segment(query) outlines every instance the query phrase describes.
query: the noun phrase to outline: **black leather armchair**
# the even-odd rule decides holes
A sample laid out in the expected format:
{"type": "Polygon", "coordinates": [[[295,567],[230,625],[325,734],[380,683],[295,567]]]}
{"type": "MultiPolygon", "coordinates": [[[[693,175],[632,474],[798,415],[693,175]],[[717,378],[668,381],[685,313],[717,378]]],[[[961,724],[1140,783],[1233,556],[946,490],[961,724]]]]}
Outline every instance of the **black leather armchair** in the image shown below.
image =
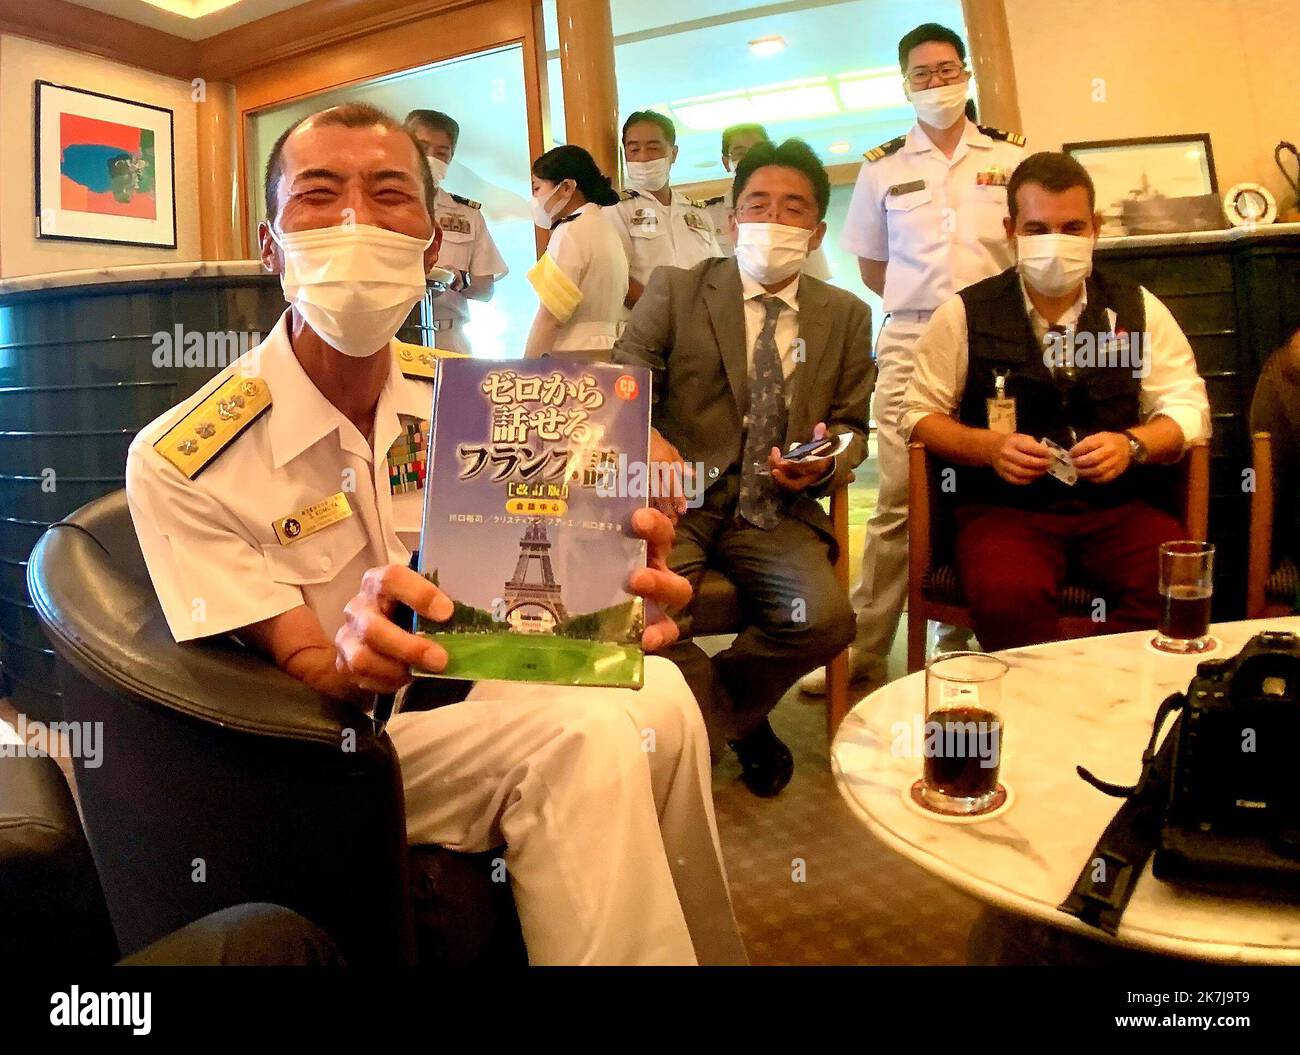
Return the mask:
{"type": "Polygon", "coordinates": [[[0,758],[0,962],[27,971],[74,967],[104,967],[119,958],[116,942],[91,854],[71,795],[59,767],[51,757],[25,754],[0,758]]]}
{"type": "Polygon", "coordinates": [[[103,722],[103,760],[100,768],[74,768],[85,824],[123,955],[215,910],[250,901],[278,903],[298,912],[328,931],[352,965],[413,962],[417,954],[453,964],[523,953],[508,884],[490,884],[489,861],[429,847],[407,854],[402,786],[396,755],[387,735],[359,710],[317,694],[228,638],[177,645],[166,626],[138,546],[123,491],[95,500],[46,532],[32,552],[27,576],[31,596],[58,658],[66,721],[103,722]],[[414,922],[417,913],[433,927],[418,939],[414,922]]]}

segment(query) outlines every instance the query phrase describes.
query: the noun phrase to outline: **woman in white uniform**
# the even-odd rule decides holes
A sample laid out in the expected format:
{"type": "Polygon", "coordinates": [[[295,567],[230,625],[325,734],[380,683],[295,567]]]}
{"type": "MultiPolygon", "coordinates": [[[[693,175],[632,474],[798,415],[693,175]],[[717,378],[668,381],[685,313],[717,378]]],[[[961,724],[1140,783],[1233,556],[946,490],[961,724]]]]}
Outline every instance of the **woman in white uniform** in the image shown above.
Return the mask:
{"type": "Polygon", "coordinates": [[[591,155],[579,146],[567,145],[552,149],[537,159],[532,168],[532,207],[535,224],[552,232],[547,250],[526,276],[541,301],[524,349],[526,358],[554,355],[608,362],[617,336],[628,286],[628,264],[618,236],[600,209],[619,200],[609,178],[600,171],[591,155]]]}

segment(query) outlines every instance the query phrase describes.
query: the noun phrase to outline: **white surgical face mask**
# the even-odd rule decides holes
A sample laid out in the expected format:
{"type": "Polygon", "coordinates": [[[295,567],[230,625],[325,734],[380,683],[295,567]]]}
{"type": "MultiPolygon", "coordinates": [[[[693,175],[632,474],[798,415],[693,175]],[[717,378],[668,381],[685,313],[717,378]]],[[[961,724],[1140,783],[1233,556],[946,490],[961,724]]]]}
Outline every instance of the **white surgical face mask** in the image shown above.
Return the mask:
{"type": "Polygon", "coordinates": [[[536,226],[545,230],[550,230],[554,222],[572,195],[572,191],[562,194],[559,199],[562,204],[555,208],[551,207],[552,200],[556,197],[556,191],[563,187],[563,182],[549,193],[543,192],[541,196],[533,196],[530,203],[532,218],[536,226]]]}
{"type": "Polygon", "coordinates": [[[387,345],[426,290],[424,252],[432,242],[372,226],[356,224],[291,232],[271,232],[285,259],[282,286],[286,299],[322,339],[345,355],[361,358],[370,356],[387,345]]]}
{"type": "Polygon", "coordinates": [[[965,81],[922,90],[911,90],[909,97],[919,120],[932,127],[940,129],[950,128],[961,118],[965,111],[968,93],[968,83],[965,81]]]}
{"type": "Polygon", "coordinates": [[[443,160],[433,155],[426,155],[433,178],[435,186],[440,186],[445,181],[449,168],[449,162],[443,160]]]}
{"type": "Polygon", "coordinates": [[[762,285],[773,285],[788,279],[800,271],[808,254],[808,246],[813,232],[807,229],[774,223],[737,223],[736,259],[741,270],[762,285]]]}
{"type": "Polygon", "coordinates": [[[1047,296],[1063,296],[1078,286],[1092,271],[1094,242],[1092,238],[1058,234],[1017,236],[1017,270],[1027,285],[1047,296]]]}
{"type": "Polygon", "coordinates": [[[626,161],[626,183],[630,188],[649,193],[657,192],[667,185],[672,162],[670,158],[666,157],[650,161],[626,161]]]}

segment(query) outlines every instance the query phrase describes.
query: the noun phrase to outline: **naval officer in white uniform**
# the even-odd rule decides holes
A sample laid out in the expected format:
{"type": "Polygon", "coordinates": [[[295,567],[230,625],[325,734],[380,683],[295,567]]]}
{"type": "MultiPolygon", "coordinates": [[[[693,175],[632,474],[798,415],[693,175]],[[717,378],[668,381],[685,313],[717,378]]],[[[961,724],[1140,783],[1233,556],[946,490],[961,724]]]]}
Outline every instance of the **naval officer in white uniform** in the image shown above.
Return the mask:
{"type": "Polygon", "coordinates": [[[627,117],[622,132],[627,187],[616,203],[605,210],[623,245],[629,268],[629,288],[625,303],[629,309],[638,301],[653,270],[663,265],[688,269],[708,258],[722,256],[714,234],[714,226],[703,204],[670,187],[670,168],[677,158],[676,131],[671,119],[655,111],[638,111],[627,117]]]}
{"type": "Polygon", "coordinates": [[[437,188],[434,217],[442,231],[442,242],[437,266],[454,271],[455,278],[449,289],[434,301],[433,310],[435,325],[434,347],[468,356],[472,351],[466,328],[471,319],[469,300],[486,302],[492,299],[495,282],[508,274],[508,268],[498,249],[482,214],[480,203],[445,190],[444,185],[449,165],[454,157],[460,133],[459,124],[447,114],[434,110],[420,109],[409,112],[404,124],[424,150],[437,188]]]}
{"type": "MultiPolygon", "coordinates": [[[[969,79],[964,42],[953,31],[933,23],[917,27],[900,40],[899,59],[907,94],[918,116],[910,132],[866,152],[840,238],[842,248],[858,257],[862,282],[883,298],[885,320],[876,341],[877,379],[871,415],[876,424],[880,483],[876,509],[868,524],[861,576],[852,597],[857,617],[857,635],[849,657],[853,679],[884,680],[886,663],[906,599],[908,582],[907,537],[908,453],[900,427],[903,397],[912,372],[912,349],[934,310],[963,288],[1001,272],[1014,263],[1002,224],[1007,214],[1006,183],[1025,154],[1023,136],[976,124],[967,117],[969,79]]],[[[800,683],[806,692],[825,692],[825,672],[813,672],[800,683]]]]}
{"type": "MultiPolygon", "coordinates": [[[[391,341],[437,258],[439,235],[430,215],[434,189],[418,147],[395,119],[370,106],[350,104],[320,112],[291,127],[274,147],[267,171],[268,220],[259,229],[263,264],[279,274],[290,306],[267,340],[139,433],[128,454],[127,493],[140,543],[169,626],[179,641],[232,632],[309,686],[360,705],[408,683],[410,663],[441,670],[447,659],[440,647],[399,627],[387,617],[399,602],[438,621],[449,616],[452,602],[406,564],[420,530],[421,493],[390,481],[388,461],[427,428],[432,353],[391,341]]],[[[698,707],[680,674],[669,661],[650,656],[642,692],[482,682],[459,704],[394,716],[387,725],[401,764],[409,840],[473,852],[506,843],[506,861],[532,963],[743,963],[744,954],[731,908],[712,809],[707,738],[698,707]]],[[[634,574],[628,587],[648,599],[647,649],[669,644],[676,629],[660,608],[686,604],[690,588],[665,567],[672,531],[665,517],[640,510],[633,528],[650,540],[651,566],[634,574]]]]}
{"type": "MultiPolygon", "coordinates": [[[[758,143],[771,143],[770,138],[764,126],[755,122],[730,126],[722,132],[721,157],[724,168],[734,183],[736,168],[751,148],[758,143]]],[[[701,202],[714,226],[714,234],[722,256],[735,257],[735,246],[730,234],[730,222],[733,211],[733,188],[729,187],[724,194],[705,199],[701,202]]],[[[818,245],[808,253],[800,273],[825,281],[831,280],[832,272],[822,246],[818,245]]]]}

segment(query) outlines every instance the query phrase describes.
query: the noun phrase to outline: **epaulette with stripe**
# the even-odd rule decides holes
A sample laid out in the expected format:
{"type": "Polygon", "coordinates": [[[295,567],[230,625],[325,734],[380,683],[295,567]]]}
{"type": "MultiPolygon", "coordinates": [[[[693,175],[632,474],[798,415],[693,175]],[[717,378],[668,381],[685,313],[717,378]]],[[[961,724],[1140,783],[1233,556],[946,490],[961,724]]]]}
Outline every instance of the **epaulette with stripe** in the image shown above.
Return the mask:
{"type": "Polygon", "coordinates": [[[635,189],[626,189],[619,192],[619,201],[626,201],[641,197],[641,195],[635,189]]]}
{"type": "Polygon", "coordinates": [[[711,204],[721,199],[702,199],[686,197],[687,204],[694,208],[701,209],[705,209],[711,204]]]}
{"type": "Polygon", "coordinates": [[[272,406],[270,387],[260,378],[235,374],[228,378],[153,444],[154,449],[192,481],[239,435],[272,406]]]}
{"type": "Polygon", "coordinates": [[[699,207],[707,208],[717,204],[723,203],[726,199],[726,195],[719,195],[714,197],[700,200],[695,203],[699,207]]]}
{"type": "Polygon", "coordinates": [[[864,153],[864,158],[869,162],[875,162],[898,151],[906,142],[906,135],[901,135],[864,153]]]}
{"type": "Polygon", "coordinates": [[[1019,147],[1024,147],[1027,141],[1024,135],[985,125],[976,125],[980,131],[991,138],[1007,142],[1019,147]]]}
{"type": "Polygon", "coordinates": [[[467,198],[454,193],[449,192],[449,196],[455,201],[463,205],[476,209],[481,209],[481,203],[467,198]]]}
{"type": "Polygon", "coordinates": [[[394,341],[396,355],[403,375],[409,378],[431,380],[436,377],[436,364],[439,359],[466,357],[463,353],[421,346],[398,341],[394,341]]]}

